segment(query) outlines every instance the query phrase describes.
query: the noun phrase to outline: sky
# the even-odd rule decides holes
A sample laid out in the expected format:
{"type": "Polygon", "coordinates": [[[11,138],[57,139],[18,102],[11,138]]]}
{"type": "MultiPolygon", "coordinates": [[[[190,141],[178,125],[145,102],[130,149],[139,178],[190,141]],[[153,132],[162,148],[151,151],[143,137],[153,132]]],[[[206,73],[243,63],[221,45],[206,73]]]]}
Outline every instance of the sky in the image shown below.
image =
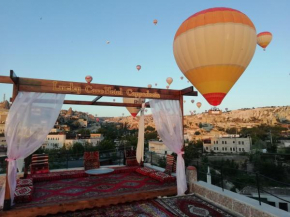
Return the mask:
{"type": "MultiPolygon", "coordinates": [[[[176,64],[173,53],[173,42],[174,36],[181,23],[190,16],[202,10],[215,7],[227,7],[239,10],[248,16],[254,24],[258,33],[264,31],[270,31],[273,35],[273,40],[265,51],[257,45],[253,59],[243,74],[230,91],[219,107],[220,109],[229,108],[230,110],[243,108],[290,105],[290,47],[289,43],[290,33],[289,23],[290,17],[290,0],[245,0],[241,1],[231,0],[163,0],[153,1],[125,0],[121,1],[115,0],[98,1],[90,0],[77,1],[73,0],[27,0],[23,1],[7,0],[0,0],[0,75],[9,75],[9,70],[13,70],[20,77],[85,82],[85,75],[92,75],[94,83],[145,87],[149,84],[158,84],[157,88],[166,88],[166,77],[172,77],[174,81],[171,85],[170,89],[181,89],[192,86],[186,79],[181,80],[182,73],[176,64]],[[142,67],[140,71],[135,68],[139,63],[142,67]],[[158,19],[158,25],[153,24],[154,19],[158,19]],[[110,44],[105,43],[110,40],[110,44]]],[[[130,115],[126,108],[115,107],[64,105],[63,110],[71,107],[76,110],[100,116],[113,116],[130,115]]],[[[199,112],[212,108],[199,93],[199,97],[185,97],[184,113],[188,116],[190,109],[199,112]],[[190,102],[192,99],[203,104],[200,109],[190,102]]],[[[7,100],[12,96],[12,85],[6,84],[0,84],[0,100],[5,93],[7,100]]],[[[95,96],[83,96],[67,95],[65,99],[86,100],[92,100],[95,96]]],[[[99,101],[122,102],[122,98],[104,97],[99,101]]]]}

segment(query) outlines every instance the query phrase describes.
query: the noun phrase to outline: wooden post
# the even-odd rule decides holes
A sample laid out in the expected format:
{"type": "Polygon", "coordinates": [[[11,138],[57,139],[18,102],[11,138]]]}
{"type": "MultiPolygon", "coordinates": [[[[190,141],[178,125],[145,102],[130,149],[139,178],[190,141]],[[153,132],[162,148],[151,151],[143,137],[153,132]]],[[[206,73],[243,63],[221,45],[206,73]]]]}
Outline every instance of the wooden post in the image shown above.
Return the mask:
{"type": "Polygon", "coordinates": [[[10,188],[8,180],[8,169],[9,161],[7,161],[6,172],[6,176],[5,191],[5,195],[3,207],[3,211],[10,210],[11,208],[11,203],[10,188]]]}
{"type": "MultiPolygon", "coordinates": [[[[180,95],[180,97],[179,101],[181,110],[182,118],[182,135],[184,139],[184,116],[183,101],[183,95],[180,95]]],[[[184,144],[182,150],[183,152],[184,150],[184,144]]]]}
{"type": "Polygon", "coordinates": [[[18,94],[19,88],[19,79],[16,75],[13,70],[10,70],[10,77],[13,82],[13,92],[12,97],[12,101],[13,103],[15,99],[18,94]]]}

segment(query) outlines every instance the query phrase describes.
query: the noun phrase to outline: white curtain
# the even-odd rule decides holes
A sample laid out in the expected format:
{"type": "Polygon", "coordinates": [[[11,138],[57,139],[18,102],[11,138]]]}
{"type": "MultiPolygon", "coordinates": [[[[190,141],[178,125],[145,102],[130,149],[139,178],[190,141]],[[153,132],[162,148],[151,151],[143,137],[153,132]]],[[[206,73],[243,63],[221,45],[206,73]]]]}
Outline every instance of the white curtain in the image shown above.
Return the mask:
{"type": "Polygon", "coordinates": [[[182,150],[184,142],[183,137],[183,126],[182,115],[180,107],[178,100],[150,100],[150,105],[156,129],[163,142],[169,150],[174,151],[177,155],[177,172],[176,170],[178,195],[184,194],[187,189],[184,160],[182,156],[183,153],[182,150]]]}
{"type": "MultiPolygon", "coordinates": [[[[5,126],[5,136],[7,143],[7,160],[9,163],[8,168],[8,180],[10,188],[11,200],[12,206],[13,204],[14,194],[16,186],[17,170],[17,165],[16,161],[19,159],[24,159],[38,149],[43,143],[50,130],[52,129],[62,107],[65,95],[61,94],[26,92],[19,92],[9,111],[5,126]]],[[[5,189],[3,185],[0,195],[0,206],[3,206],[5,189]]]]}
{"type": "Polygon", "coordinates": [[[145,103],[142,104],[142,105],[140,117],[139,124],[138,141],[136,153],[136,158],[139,164],[142,161],[144,161],[144,113],[145,103]]]}

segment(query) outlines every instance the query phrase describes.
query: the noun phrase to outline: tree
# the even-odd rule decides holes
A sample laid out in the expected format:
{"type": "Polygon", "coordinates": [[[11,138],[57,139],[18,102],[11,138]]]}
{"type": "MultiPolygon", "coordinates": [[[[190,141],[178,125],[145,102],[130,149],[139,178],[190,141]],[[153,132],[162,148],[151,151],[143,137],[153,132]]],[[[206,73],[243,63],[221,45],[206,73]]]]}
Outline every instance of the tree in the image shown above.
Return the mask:
{"type": "Polygon", "coordinates": [[[98,150],[101,151],[106,150],[110,150],[115,149],[115,145],[113,141],[109,140],[102,140],[98,146],[97,147],[98,150]]]}
{"type": "Polygon", "coordinates": [[[198,131],[197,131],[193,134],[195,135],[199,135],[202,134],[198,131]]]}
{"type": "Polygon", "coordinates": [[[203,126],[201,122],[200,122],[198,126],[199,126],[200,130],[203,126]]]}
{"type": "Polygon", "coordinates": [[[151,126],[147,126],[145,129],[145,131],[155,131],[155,128],[151,126]]]}
{"type": "Polygon", "coordinates": [[[81,143],[77,142],[73,144],[72,148],[72,152],[75,154],[85,153],[84,152],[84,147],[81,143]]]}
{"type": "Polygon", "coordinates": [[[231,134],[236,134],[238,132],[237,129],[238,128],[233,127],[232,128],[226,129],[226,133],[231,134]]]}

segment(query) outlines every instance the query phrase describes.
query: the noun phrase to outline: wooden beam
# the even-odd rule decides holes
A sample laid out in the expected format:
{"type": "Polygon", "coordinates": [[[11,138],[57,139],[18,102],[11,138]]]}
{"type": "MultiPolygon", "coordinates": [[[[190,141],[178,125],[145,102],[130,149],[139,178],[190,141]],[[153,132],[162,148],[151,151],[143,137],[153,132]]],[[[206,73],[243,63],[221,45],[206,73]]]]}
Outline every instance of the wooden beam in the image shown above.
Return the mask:
{"type": "Polygon", "coordinates": [[[99,99],[103,97],[101,96],[97,96],[96,98],[92,100],[92,104],[93,104],[99,100],[99,99]]]}
{"type": "Polygon", "coordinates": [[[13,82],[10,77],[11,76],[1,76],[0,74],[0,83],[14,84],[13,83],[13,82]]]}
{"type": "MultiPolygon", "coordinates": [[[[69,100],[64,100],[64,104],[68,104],[85,105],[90,105],[105,106],[109,106],[126,107],[134,107],[141,108],[142,106],[142,104],[127,103],[123,103],[107,102],[96,102],[92,104],[92,102],[90,101],[85,101],[69,100]]],[[[147,106],[145,103],[145,107],[150,108],[150,107],[149,103],[147,106]]]]}
{"type": "Polygon", "coordinates": [[[163,99],[167,99],[178,100],[180,92],[179,90],[172,90],[152,88],[147,88],[127,86],[123,86],[100,84],[91,84],[76,82],[58,81],[37,79],[23,78],[19,78],[19,91],[36,92],[53,93],[70,94],[102,96],[122,97],[133,98],[163,99]]]}
{"type": "Polygon", "coordinates": [[[10,79],[12,80],[14,84],[18,84],[19,80],[19,79],[16,74],[15,74],[13,70],[10,70],[10,79]]]}
{"type": "Polygon", "coordinates": [[[181,90],[181,95],[192,96],[198,96],[198,92],[196,90],[195,92],[193,86],[190,87],[186,88],[181,90]]]}

